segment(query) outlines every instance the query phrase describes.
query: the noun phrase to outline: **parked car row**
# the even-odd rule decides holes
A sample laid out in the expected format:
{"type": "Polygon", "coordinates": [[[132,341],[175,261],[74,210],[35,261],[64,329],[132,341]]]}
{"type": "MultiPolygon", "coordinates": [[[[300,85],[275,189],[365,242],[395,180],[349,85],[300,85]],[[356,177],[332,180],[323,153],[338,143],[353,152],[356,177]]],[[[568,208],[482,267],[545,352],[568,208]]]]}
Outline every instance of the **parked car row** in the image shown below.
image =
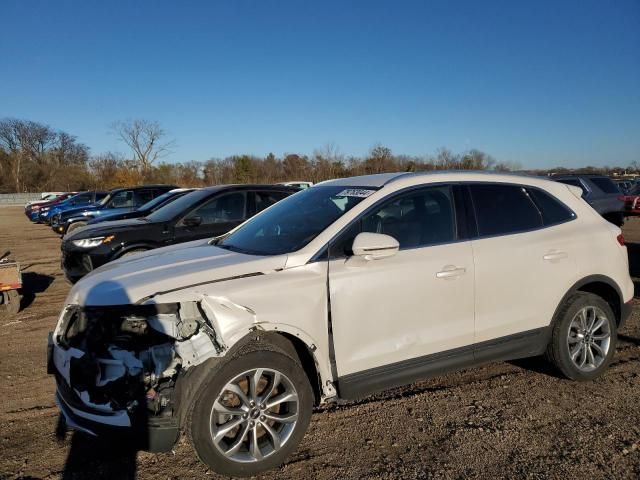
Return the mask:
{"type": "MultiPolygon", "coordinates": [[[[193,190],[144,217],[89,224],[66,233],[62,243],[64,271],[73,278],[91,272],[71,288],[55,330],[49,335],[48,370],[57,379],[56,401],[68,425],[95,436],[109,430],[138,440],[141,447],[154,451],[171,450],[181,431],[186,432],[200,459],[218,473],[247,477],[280,465],[302,440],[316,405],[355,399],[434,375],[479,364],[545,354],[558,371],[569,379],[583,381],[600,377],[613,359],[619,329],[630,314],[634,293],[622,232],[591,208],[608,188],[592,178],[578,184],[535,177],[469,172],[383,174],[332,180],[300,191],[281,185],[228,185],[193,190]]],[[[120,191],[110,193],[102,209],[117,196],[133,199],[120,191]]],[[[603,199],[601,213],[617,212],[603,199]]]]}

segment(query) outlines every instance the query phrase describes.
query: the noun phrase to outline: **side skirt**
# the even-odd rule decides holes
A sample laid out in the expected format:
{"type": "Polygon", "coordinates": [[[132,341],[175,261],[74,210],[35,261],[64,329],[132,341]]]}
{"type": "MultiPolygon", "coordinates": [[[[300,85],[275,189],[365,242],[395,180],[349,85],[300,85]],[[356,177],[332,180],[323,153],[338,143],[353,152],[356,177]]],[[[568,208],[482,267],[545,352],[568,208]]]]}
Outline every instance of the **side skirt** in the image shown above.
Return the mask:
{"type": "Polygon", "coordinates": [[[410,384],[416,381],[489,362],[511,360],[539,355],[544,352],[550,339],[551,331],[550,327],[544,327],[490,340],[476,344],[407,360],[346,375],[338,378],[337,385],[339,397],[343,399],[355,400],[379,391],[410,384]]]}

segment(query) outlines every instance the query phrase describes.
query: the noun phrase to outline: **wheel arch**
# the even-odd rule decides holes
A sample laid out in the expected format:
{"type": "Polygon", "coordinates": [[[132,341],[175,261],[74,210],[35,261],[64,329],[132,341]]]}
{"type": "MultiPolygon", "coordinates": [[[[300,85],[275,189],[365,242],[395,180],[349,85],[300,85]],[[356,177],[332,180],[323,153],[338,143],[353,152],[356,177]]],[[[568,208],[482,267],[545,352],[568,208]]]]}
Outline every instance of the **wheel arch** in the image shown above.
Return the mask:
{"type": "Polygon", "coordinates": [[[595,294],[607,302],[614,313],[616,320],[616,325],[620,326],[622,319],[623,296],[620,288],[614,280],[607,276],[603,275],[589,275],[576,282],[567,292],[561,300],[554,313],[552,324],[556,321],[558,313],[568,298],[573,294],[577,292],[583,292],[595,294]]]}

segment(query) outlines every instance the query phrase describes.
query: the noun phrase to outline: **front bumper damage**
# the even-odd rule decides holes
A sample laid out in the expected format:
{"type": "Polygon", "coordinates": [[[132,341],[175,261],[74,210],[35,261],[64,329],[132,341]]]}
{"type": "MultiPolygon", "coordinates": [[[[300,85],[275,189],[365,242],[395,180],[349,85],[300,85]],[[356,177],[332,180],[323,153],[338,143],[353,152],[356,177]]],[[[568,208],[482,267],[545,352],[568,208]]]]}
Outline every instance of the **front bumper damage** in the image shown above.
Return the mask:
{"type": "Polygon", "coordinates": [[[177,439],[180,426],[180,407],[185,401],[181,384],[187,370],[223,353],[226,349],[198,302],[190,302],[155,305],[130,305],[103,307],[88,307],[68,306],[63,312],[55,331],[49,335],[48,372],[55,376],[57,385],[56,401],[69,427],[93,435],[126,433],[128,440],[133,439],[140,448],[152,451],[170,450],[177,439]]]}

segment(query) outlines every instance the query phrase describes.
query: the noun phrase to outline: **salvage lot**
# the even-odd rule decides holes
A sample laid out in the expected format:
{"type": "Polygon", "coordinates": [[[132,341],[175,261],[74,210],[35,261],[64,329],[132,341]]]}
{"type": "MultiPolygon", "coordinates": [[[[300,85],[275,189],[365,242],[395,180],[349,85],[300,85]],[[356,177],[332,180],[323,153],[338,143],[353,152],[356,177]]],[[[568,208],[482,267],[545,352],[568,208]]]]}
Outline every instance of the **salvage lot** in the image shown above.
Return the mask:
{"type": "MultiPolygon", "coordinates": [[[[596,382],[579,384],[560,379],[542,361],[536,360],[493,364],[437,378],[345,406],[318,410],[300,447],[283,468],[267,473],[263,478],[428,478],[545,477],[640,478],[640,302],[621,335],[617,355],[609,372],[596,382]]],[[[77,478],[117,477],[160,478],[216,477],[197,459],[185,439],[181,439],[174,452],[158,455],[131,452],[78,434],[56,432],[58,413],[53,400],[54,382],[45,372],[46,336],[54,325],[69,288],[59,268],[59,240],[46,226],[30,224],[19,207],[0,207],[0,250],[10,249],[25,267],[24,282],[31,294],[25,298],[26,308],[16,316],[0,318],[0,390],[3,401],[0,407],[1,450],[0,477],[77,478]]],[[[624,227],[634,275],[640,276],[640,219],[634,219],[624,227]]]]}

